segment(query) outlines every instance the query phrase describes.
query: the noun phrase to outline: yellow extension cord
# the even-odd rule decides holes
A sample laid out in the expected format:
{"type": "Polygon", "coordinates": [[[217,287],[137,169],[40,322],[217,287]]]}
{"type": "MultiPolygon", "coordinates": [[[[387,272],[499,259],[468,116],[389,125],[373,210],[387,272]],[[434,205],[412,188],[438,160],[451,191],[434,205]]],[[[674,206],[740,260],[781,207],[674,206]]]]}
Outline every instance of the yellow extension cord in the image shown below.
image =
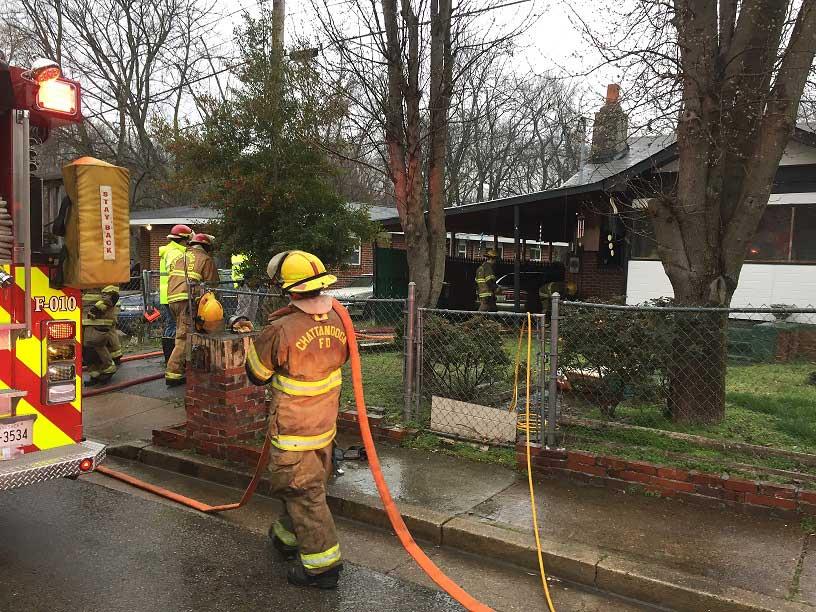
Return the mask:
{"type": "MultiPolygon", "coordinates": [[[[532,323],[531,314],[527,313],[526,325],[527,329],[527,356],[526,379],[526,402],[525,419],[526,445],[526,454],[528,481],[530,493],[532,515],[539,568],[544,592],[549,612],[556,612],[549,590],[544,566],[542,549],[540,539],[532,473],[530,437],[531,426],[530,419],[530,396],[531,374],[532,332],[532,323]]],[[[518,368],[521,351],[521,340],[524,329],[523,325],[520,334],[517,354],[513,406],[517,404],[518,390],[518,368]]]]}

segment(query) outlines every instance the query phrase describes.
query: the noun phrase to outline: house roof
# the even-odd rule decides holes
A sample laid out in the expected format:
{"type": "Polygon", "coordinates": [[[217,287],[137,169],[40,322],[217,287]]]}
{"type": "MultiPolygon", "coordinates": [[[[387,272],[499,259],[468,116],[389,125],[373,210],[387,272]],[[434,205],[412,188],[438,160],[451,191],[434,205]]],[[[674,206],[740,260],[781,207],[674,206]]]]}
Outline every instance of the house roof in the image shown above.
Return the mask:
{"type": "Polygon", "coordinates": [[[580,171],[567,180],[561,187],[570,187],[593,184],[617,175],[634,166],[662,152],[676,143],[676,136],[672,134],[658,134],[656,135],[643,135],[630,138],[627,143],[627,149],[611,160],[597,163],[589,161],[585,164],[582,172],[580,171]]]}
{"type": "Polygon", "coordinates": [[[130,225],[142,226],[147,225],[158,225],[184,223],[206,223],[219,218],[219,212],[214,209],[205,207],[182,206],[156,209],[132,211],[130,215],[130,225]]]}
{"type": "Polygon", "coordinates": [[[397,208],[377,205],[370,205],[366,203],[356,202],[348,202],[348,208],[366,208],[368,211],[370,220],[375,221],[380,221],[397,216],[397,208]]]}
{"type": "MultiPolygon", "coordinates": [[[[658,171],[677,158],[676,136],[672,134],[635,136],[629,139],[627,150],[610,161],[599,163],[586,162],[583,173],[577,173],[557,188],[445,209],[446,227],[448,231],[473,233],[484,232],[496,233],[501,236],[513,235],[516,225],[513,218],[513,209],[518,206],[520,235],[529,239],[540,238],[545,241],[568,240],[568,218],[579,210],[579,201],[592,198],[601,199],[604,194],[621,187],[632,177],[650,171],[658,171]]],[[[816,147],[816,134],[811,124],[798,124],[791,139],[811,147],[816,147]]],[[[388,229],[394,230],[399,227],[399,218],[395,215],[381,222],[388,229]]]]}
{"type": "MultiPolygon", "coordinates": [[[[130,217],[130,225],[142,226],[147,225],[161,225],[181,223],[201,224],[216,220],[220,217],[220,212],[216,209],[205,207],[181,206],[167,208],[132,211],[130,217]]],[[[396,208],[381,206],[371,206],[361,203],[348,203],[351,208],[367,207],[371,221],[380,221],[396,215],[396,208]]]]}

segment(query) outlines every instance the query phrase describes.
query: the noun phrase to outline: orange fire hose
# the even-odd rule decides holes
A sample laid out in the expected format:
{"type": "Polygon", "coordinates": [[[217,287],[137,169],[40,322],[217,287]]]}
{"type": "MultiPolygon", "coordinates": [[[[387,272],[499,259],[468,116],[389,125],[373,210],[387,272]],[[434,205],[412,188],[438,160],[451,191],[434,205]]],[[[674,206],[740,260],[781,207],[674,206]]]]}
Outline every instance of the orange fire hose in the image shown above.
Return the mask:
{"type": "Polygon", "coordinates": [[[163,351],[156,351],[152,352],[138,354],[126,355],[121,358],[121,363],[132,361],[154,357],[161,356],[163,355],[163,351]]]}
{"type": "MultiPolygon", "coordinates": [[[[404,548],[426,574],[440,587],[470,612],[494,612],[491,608],[475,599],[447,576],[424,552],[417,544],[410,533],[391,495],[382,473],[381,467],[369,424],[363,392],[361,363],[353,323],[347,311],[337,300],[333,299],[333,309],[340,317],[347,335],[352,372],[353,389],[356,402],[360,432],[372,474],[386,513],[397,536],[404,548]]],[[[101,466],[97,467],[97,471],[128,483],[134,486],[206,513],[211,513],[237,509],[246,504],[254,493],[269,459],[270,439],[267,435],[253,478],[239,502],[218,506],[212,506],[140,480],[123,473],[101,466]]]]}

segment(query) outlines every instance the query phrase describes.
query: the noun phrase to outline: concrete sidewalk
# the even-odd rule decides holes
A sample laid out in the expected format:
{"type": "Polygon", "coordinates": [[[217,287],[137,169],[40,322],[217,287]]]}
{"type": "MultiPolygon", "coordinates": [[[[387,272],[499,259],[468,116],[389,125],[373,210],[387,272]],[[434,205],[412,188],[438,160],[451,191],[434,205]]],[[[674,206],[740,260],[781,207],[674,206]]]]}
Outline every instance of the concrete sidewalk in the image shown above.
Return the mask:
{"type": "MultiPolygon", "coordinates": [[[[816,544],[798,523],[699,508],[639,494],[624,494],[565,481],[545,480],[536,484],[540,528],[547,569],[557,577],[676,610],[701,611],[816,610],[816,544]]],[[[533,569],[537,569],[527,481],[511,469],[435,454],[382,445],[378,448],[385,477],[416,538],[533,569]]],[[[156,399],[153,391],[139,387],[86,400],[85,409],[88,437],[124,443],[110,453],[231,486],[245,486],[249,470],[194,454],[153,447],[148,442],[150,429],[182,422],[185,414],[178,398],[156,399]]],[[[337,515],[382,527],[389,527],[367,465],[348,461],[345,475],[331,482],[330,504],[337,515]]],[[[341,446],[357,442],[344,438],[341,446]]]]}

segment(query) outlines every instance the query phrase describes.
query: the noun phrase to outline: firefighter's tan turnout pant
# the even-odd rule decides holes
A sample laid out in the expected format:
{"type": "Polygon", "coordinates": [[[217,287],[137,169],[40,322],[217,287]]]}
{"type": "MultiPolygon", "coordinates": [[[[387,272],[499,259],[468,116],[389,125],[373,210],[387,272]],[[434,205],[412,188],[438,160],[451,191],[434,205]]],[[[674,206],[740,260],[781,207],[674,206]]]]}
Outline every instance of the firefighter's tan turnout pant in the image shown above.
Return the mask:
{"type": "Polygon", "coordinates": [[[88,372],[91,379],[94,380],[102,375],[109,376],[116,372],[117,368],[112,359],[108,346],[111,328],[107,326],[97,326],[87,325],[83,327],[82,336],[83,346],[95,357],[84,364],[84,369],[88,372]]]}
{"type": "Polygon", "coordinates": [[[123,355],[123,351],[119,334],[116,326],[112,326],[108,333],[107,347],[110,353],[112,359],[120,359],[123,355]]]}
{"type": "Polygon", "coordinates": [[[167,380],[179,380],[184,377],[186,365],[186,346],[188,334],[192,323],[187,300],[169,304],[169,308],[176,323],[175,345],[171,355],[168,361],[165,376],[167,380]]]}
{"type": "Polygon", "coordinates": [[[269,467],[272,495],[279,497],[285,504],[284,514],[273,524],[273,532],[286,546],[298,546],[300,561],[308,574],[319,574],[339,565],[342,561],[334,521],[326,501],[326,485],[332,469],[332,444],[321,449],[306,451],[283,451],[272,447],[269,467]]]}

